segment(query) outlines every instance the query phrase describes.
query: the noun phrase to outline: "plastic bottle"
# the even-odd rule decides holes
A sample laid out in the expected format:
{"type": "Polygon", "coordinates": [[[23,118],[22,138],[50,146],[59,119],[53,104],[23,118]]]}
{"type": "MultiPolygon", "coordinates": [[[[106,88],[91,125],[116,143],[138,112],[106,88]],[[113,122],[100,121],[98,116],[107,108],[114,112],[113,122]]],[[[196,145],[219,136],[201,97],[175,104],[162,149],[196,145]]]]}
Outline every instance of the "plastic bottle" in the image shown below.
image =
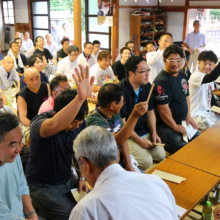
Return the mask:
{"type": "Polygon", "coordinates": [[[211,220],[212,216],[212,212],[211,203],[210,201],[206,201],[206,205],[203,207],[202,216],[202,220],[211,220]]]}
{"type": "Polygon", "coordinates": [[[196,51],[197,47],[196,45],[194,52],[194,54],[197,54],[197,49],[196,51]]]}
{"type": "Polygon", "coordinates": [[[7,99],[8,103],[8,106],[11,107],[12,107],[12,100],[10,96],[10,94],[7,99]]]}

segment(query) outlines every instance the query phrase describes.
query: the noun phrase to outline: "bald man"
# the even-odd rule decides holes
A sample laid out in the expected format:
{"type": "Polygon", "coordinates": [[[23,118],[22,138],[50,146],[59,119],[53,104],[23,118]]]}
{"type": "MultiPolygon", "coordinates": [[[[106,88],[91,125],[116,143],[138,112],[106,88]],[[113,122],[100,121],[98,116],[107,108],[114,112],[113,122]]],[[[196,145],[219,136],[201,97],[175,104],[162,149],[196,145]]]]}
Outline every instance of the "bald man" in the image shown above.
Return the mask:
{"type": "Polygon", "coordinates": [[[19,32],[15,32],[14,39],[17,38],[21,38],[21,33],[19,32]]]}
{"type": "Polygon", "coordinates": [[[17,95],[17,105],[19,117],[22,125],[22,129],[25,135],[26,141],[30,141],[29,133],[30,135],[30,131],[29,129],[31,120],[37,115],[40,107],[43,102],[47,100],[50,95],[50,89],[48,84],[44,82],[41,82],[41,76],[37,69],[33,67],[26,69],[26,70],[24,74],[25,79],[24,80],[27,85],[27,86],[22,89],[21,90],[17,95]]]}
{"type": "Polygon", "coordinates": [[[58,47],[57,43],[52,40],[52,38],[51,34],[48,34],[44,37],[46,38],[46,42],[44,44],[44,48],[48,49],[53,56],[56,55],[57,47],[58,47]]]}
{"type": "Polygon", "coordinates": [[[5,56],[2,62],[2,66],[0,68],[0,86],[5,96],[8,98],[14,99],[17,92],[18,93],[20,89],[20,79],[16,71],[13,67],[14,67],[14,62],[13,58],[9,56],[5,56]]]}

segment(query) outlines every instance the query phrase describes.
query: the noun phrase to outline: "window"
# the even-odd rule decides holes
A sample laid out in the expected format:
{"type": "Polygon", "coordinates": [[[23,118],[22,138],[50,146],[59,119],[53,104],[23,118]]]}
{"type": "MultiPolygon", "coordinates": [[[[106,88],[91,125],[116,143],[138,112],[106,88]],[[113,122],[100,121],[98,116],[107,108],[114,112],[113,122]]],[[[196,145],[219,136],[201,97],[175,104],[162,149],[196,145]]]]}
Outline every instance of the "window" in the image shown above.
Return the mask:
{"type": "Polygon", "coordinates": [[[3,0],[2,3],[3,19],[4,24],[7,25],[14,25],[14,6],[13,1],[8,1],[4,0],[6,1],[3,0]]]}
{"type": "Polygon", "coordinates": [[[86,12],[86,41],[88,41],[92,42],[95,40],[99,40],[101,44],[101,50],[109,50],[107,51],[111,52],[111,27],[98,25],[97,16],[97,10],[98,0],[87,0],[85,1],[86,5],[85,4],[86,12]]]}

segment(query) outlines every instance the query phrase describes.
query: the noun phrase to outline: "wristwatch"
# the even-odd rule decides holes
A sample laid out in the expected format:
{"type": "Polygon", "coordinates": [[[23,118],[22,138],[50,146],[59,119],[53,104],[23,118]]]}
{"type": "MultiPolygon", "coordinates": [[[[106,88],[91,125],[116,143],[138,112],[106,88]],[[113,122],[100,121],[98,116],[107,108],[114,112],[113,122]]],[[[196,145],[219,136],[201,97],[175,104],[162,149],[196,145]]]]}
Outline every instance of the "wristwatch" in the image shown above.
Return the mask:
{"type": "Polygon", "coordinates": [[[82,177],[81,178],[80,176],[79,181],[82,180],[86,181],[86,179],[82,177]]]}

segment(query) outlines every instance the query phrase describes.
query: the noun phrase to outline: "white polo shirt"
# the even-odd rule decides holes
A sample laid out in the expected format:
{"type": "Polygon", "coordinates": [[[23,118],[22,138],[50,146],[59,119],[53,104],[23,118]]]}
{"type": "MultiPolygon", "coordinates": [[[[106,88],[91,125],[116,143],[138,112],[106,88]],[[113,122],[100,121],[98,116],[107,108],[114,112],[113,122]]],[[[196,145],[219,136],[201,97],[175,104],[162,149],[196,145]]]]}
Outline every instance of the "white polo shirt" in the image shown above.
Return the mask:
{"type": "Polygon", "coordinates": [[[14,81],[20,81],[20,78],[17,73],[15,69],[13,68],[10,72],[9,78],[7,78],[8,76],[8,74],[5,70],[3,66],[1,66],[0,69],[0,86],[3,91],[5,91],[11,87],[13,85],[14,81]]]}
{"type": "Polygon", "coordinates": [[[44,44],[44,48],[48,49],[52,55],[56,54],[56,51],[58,46],[56,42],[52,41],[53,42],[49,45],[46,41],[44,44]]]}
{"type": "Polygon", "coordinates": [[[57,70],[57,74],[62,74],[67,76],[67,78],[72,80],[73,82],[74,80],[72,76],[72,74],[73,74],[77,73],[75,72],[75,68],[78,68],[79,72],[80,71],[79,69],[78,62],[77,60],[73,62],[70,61],[69,56],[66,57],[62,59],[58,62],[57,70]]]}
{"type": "Polygon", "coordinates": [[[146,56],[147,62],[147,63],[149,67],[151,70],[149,77],[149,79],[148,81],[152,84],[157,75],[162,71],[165,66],[163,60],[163,51],[165,50],[161,50],[160,52],[159,48],[157,51],[152,51],[154,52],[147,53],[147,58],[146,56]]]}
{"type": "Polygon", "coordinates": [[[31,48],[33,47],[33,41],[30,39],[29,38],[26,42],[26,40],[22,40],[22,48],[25,52],[26,51],[31,48]]]}
{"type": "Polygon", "coordinates": [[[203,79],[206,74],[203,73],[198,70],[191,74],[189,81],[189,92],[190,104],[191,116],[194,117],[199,115],[207,111],[207,110],[211,110],[211,106],[212,92],[215,88],[214,86],[214,82],[213,82],[202,84],[203,79]]]}
{"type": "Polygon", "coordinates": [[[110,65],[107,69],[104,69],[106,70],[101,69],[98,63],[95,64],[91,67],[89,73],[90,71],[90,77],[92,76],[96,77],[95,78],[94,84],[100,86],[101,86],[107,83],[114,83],[112,82],[116,79],[112,69],[110,65]]]}
{"type": "Polygon", "coordinates": [[[77,59],[78,63],[82,65],[84,69],[85,69],[87,65],[90,67],[97,63],[97,61],[94,55],[92,53],[89,58],[90,59],[87,59],[85,54],[84,52],[80,54],[77,59]]]}

